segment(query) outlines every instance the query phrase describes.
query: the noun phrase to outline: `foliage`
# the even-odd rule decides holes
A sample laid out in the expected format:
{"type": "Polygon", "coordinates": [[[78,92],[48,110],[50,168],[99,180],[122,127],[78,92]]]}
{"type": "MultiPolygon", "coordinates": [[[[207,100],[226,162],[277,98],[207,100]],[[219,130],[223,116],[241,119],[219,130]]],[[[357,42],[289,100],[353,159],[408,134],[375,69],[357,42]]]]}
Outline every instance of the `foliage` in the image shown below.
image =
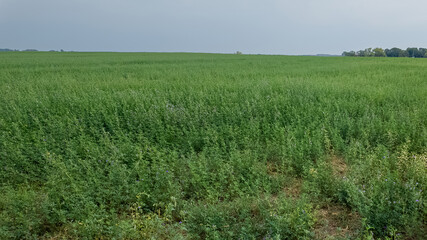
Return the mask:
{"type": "Polygon", "coordinates": [[[425,48],[408,48],[405,50],[403,50],[399,48],[393,47],[395,48],[387,49],[383,50],[382,48],[376,48],[372,50],[372,48],[368,48],[364,50],[360,50],[356,52],[355,51],[343,52],[342,56],[349,56],[356,57],[354,56],[363,57],[406,57],[421,58],[425,58],[427,53],[427,49],[425,48]]]}
{"type": "Polygon", "coordinates": [[[374,49],[373,50],[374,56],[377,57],[386,57],[385,51],[381,48],[376,48],[374,49]]]}
{"type": "Polygon", "coordinates": [[[362,157],[363,161],[354,159],[355,163],[353,170],[348,179],[344,180],[338,190],[338,198],[342,201],[358,211],[366,220],[366,226],[370,227],[372,232],[376,235],[385,237],[389,235],[392,228],[400,233],[406,233],[406,235],[413,235],[419,237],[427,233],[423,228],[426,214],[425,205],[427,178],[427,172],[425,166],[427,158],[427,154],[416,155],[408,153],[407,145],[402,145],[401,149],[396,153],[390,153],[383,147],[378,147],[375,153],[362,157]]]}
{"type": "Polygon", "coordinates": [[[195,239],[249,239],[253,238],[258,239],[312,239],[311,227],[314,223],[314,219],[311,205],[305,200],[294,201],[284,198],[284,196],[280,196],[276,199],[265,198],[259,199],[241,199],[236,201],[225,203],[220,203],[213,205],[200,205],[192,208],[187,214],[187,218],[185,222],[186,228],[191,237],[195,239]]]}
{"type": "Polygon", "coordinates": [[[0,239],[74,238],[79,239],[159,239],[174,236],[178,239],[246,238],[295,239],[312,238],[316,222],[313,208],[320,202],[339,204],[357,212],[365,221],[366,233],[382,238],[393,236],[392,231],[410,237],[422,236],[426,215],[425,191],[426,183],[425,160],[427,148],[426,63],[423,59],[383,58],[334,58],[208,54],[25,52],[5,52],[0,54],[0,177],[0,239]],[[348,168],[338,175],[331,159],[337,155],[348,168]],[[293,180],[301,181],[303,187],[291,193],[285,191],[293,180]]]}

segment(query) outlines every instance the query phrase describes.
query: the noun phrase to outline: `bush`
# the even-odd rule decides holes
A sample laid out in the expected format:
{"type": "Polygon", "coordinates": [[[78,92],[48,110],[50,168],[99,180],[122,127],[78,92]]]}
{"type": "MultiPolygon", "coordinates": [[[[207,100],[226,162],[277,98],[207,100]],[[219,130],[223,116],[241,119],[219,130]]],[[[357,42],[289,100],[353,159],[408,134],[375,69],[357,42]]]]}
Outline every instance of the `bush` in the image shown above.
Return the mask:
{"type": "Polygon", "coordinates": [[[247,198],[239,199],[235,201],[227,203],[220,203],[213,205],[203,205],[193,206],[187,209],[187,215],[185,219],[185,226],[191,238],[200,239],[310,239],[312,236],[312,229],[314,222],[313,214],[311,205],[305,200],[294,201],[280,196],[271,199],[271,196],[263,199],[247,198]]]}
{"type": "Polygon", "coordinates": [[[9,187],[0,188],[2,195],[0,198],[0,239],[36,239],[41,235],[48,231],[50,226],[46,221],[46,215],[47,211],[46,206],[46,194],[27,187],[20,187],[15,190],[9,187]]]}
{"type": "Polygon", "coordinates": [[[366,225],[377,236],[382,237],[389,236],[391,230],[411,236],[421,236],[426,229],[422,227],[427,216],[425,198],[426,200],[426,172],[425,165],[426,155],[408,154],[405,145],[398,155],[387,155],[382,147],[377,150],[377,154],[371,155],[364,159],[363,165],[355,166],[349,179],[342,182],[339,188],[340,196],[341,201],[349,205],[358,211],[365,220],[366,225]]]}

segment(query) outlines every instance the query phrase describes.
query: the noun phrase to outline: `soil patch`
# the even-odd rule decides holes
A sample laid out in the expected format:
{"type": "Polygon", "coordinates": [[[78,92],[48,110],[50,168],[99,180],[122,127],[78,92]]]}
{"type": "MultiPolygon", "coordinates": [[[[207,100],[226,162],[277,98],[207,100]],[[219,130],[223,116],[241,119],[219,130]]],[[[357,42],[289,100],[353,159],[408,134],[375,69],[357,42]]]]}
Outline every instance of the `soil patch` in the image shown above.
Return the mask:
{"type": "Polygon", "coordinates": [[[347,208],[343,206],[337,205],[327,205],[322,207],[316,212],[316,217],[318,220],[315,226],[315,239],[335,239],[340,238],[355,237],[358,233],[362,226],[361,222],[361,218],[358,213],[354,212],[347,208]]]}

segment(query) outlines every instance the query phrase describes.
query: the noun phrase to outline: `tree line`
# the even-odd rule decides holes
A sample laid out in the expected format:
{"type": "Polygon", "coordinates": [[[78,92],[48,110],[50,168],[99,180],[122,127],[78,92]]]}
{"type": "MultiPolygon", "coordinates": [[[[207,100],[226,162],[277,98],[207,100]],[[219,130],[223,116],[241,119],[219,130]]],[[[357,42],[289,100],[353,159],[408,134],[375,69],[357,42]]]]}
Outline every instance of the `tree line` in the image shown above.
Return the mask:
{"type": "Polygon", "coordinates": [[[396,48],[387,49],[377,48],[371,49],[373,48],[368,48],[364,50],[354,51],[348,51],[350,52],[344,51],[341,56],[363,57],[404,57],[423,58],[427,58],[427,49],[425,48],[408,48],[405,50],[400,49],[395,47],[396,48]]]}
{"type": "Polygon", "coordinates": [[[16,49],[11,49],[3,48],[5,49],[1,48],[0,47],[0,52],[4,52],[15,51],[20,51],[16,49]]]}
{"type": "MultiPolygon", "coordinates": [[[[0,48],[0,52],[6,52],[15,51],[30,52],[36,52],[40,50],[34,49],[28,49],[22,50],[16,49],[0,48]]],[[[60,50],[49,50],[49,52],[66,52],[62,49],[60,50]]]]}

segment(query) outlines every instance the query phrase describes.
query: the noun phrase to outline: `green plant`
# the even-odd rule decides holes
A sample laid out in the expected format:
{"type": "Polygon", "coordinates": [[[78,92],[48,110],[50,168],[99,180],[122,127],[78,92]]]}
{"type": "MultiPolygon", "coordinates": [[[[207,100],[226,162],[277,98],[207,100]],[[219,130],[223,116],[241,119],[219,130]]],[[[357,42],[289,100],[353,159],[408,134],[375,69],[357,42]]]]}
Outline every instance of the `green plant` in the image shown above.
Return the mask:
{"type": "Polygon", "coordinates": [[[14,238],[139,239],[145,231],[149,237],[158,238],[176,235],[181,237],[244,238],[311,238],[312,227],[311,205],[331,204],[351,209],[363,217],[375,238],[392,236],[384,227],[415,238],[424,234],[425,205],[427,130],[426,62],[421,59],[389,58],[331,58],[221,54],[141,53],[87,53],[5,52],[0,54],[0,189],[1,238],[14,238]],[[229,229],[212,228],[222,223],[230,225],[229,229]],[[135,203],[142,207],[136,217],[135,203]],[[244,201],[249,201],[256,206],[248,206],[244,201]],[[310,199],[301,199],[306,193],[310,199]]]}

